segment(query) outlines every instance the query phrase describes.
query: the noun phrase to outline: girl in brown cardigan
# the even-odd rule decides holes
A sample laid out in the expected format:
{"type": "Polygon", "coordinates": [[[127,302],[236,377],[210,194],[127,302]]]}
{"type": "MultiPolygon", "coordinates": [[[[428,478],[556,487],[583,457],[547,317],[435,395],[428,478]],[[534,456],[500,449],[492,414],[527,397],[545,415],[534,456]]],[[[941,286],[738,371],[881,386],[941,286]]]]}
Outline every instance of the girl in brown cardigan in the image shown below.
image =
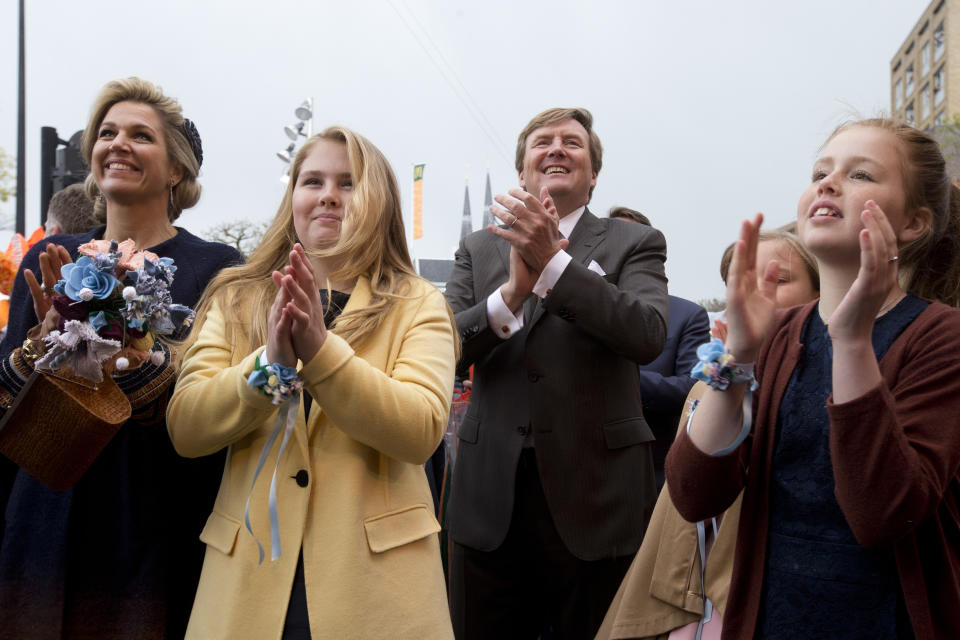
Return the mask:
{"type": "MultiPolygon", "coordinates": [[[[606,615],[596,640],[677,640],[718,638],[728,591],[740,510],[739,498],[720,516],[698,523],[686,522],[673,505],[668,491],[661,491],[642,543],[606,615]]],[[[816,262],[793,233],[782,230],[760,231],[758,238],[757,265],[762,270],[769,260],[778,260],[779,268],[775,300],[778,309],[807,303],[819,297],[819,276],[816,262]]],[[[702,397],[707,384],[697,381],[687,396],[680,424],[686,426],[689,408],[702,397]]],[[[725,249],[720,266],[721,277],[726,284],[735,243],[725,249]]],[[[726,335],[726,321],[716,319],[712,335],[723,340],[726,335]]]]}
{"type": "Polygon", "coordinates": [[[775,262],[759,271],[754,264],[761,216],[744,223],[733,259],[727,293],[727,351],[737,363],[756,363],[757,388],[749,398],[751,365],[732,364],[727,371],[735,380],[726,391],[708,389],[685,431],[679,435],[667,460],[668,487],[680,514],[694,522],[718,514],[744,490],[729,597],[724,616],[723,637],[960,638],[960,430],[954,426],[960,407],[960,312],[930,298],[957,305],[959,280],[958,188],[950,184],[937,142],[922,132],[887,120],[867,120],[839,128],[826,143],[798,207],[798,234],[819,263],[821,280],[820,302],[776,314],[773,299],[777,271],[775,262]]]}

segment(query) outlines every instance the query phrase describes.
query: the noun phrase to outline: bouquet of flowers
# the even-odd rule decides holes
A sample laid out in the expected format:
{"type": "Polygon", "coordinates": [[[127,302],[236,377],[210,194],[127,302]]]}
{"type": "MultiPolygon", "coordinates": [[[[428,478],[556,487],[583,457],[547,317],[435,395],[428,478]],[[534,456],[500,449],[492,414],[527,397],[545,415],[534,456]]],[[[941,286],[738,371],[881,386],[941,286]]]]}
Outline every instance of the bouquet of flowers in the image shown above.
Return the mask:
{"type": "Polygon", "coordinates": [[[35,364],[36,369],[53,371],[65,368],[76,375],[96,383],[103,380],[103,367],[111,357],[116,370],[130,368],[131,359],[141,364],[149,360],[157,366],[164,362],[164,351],[153,349],[157,339],[164,336],[179,336],[192,322],[194,313],[189,307],[173,303],[170,292],[176,267],[172,259],[159,257],[149,251],[135,250],[133,240],[122,241],[95,240],[79,247],[80,256],[75,263],[62,265],[60,281],[54,286],[53,309],[58,313],[57,328],[44,337],[45,353],[35,364]]]}

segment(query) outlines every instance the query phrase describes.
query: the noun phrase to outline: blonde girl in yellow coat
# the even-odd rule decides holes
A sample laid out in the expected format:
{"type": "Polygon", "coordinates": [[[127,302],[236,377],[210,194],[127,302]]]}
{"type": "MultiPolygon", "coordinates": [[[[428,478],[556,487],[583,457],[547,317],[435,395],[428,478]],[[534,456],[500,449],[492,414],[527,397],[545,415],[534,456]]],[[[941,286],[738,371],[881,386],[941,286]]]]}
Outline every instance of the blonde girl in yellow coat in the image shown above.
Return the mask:
{"type": "Polygon", "coordinates": [[[187,638],[218,638],[452,638],[431,497],[422,466],[440,442],[447,421],[456,357],[455,325],[441,293],[414,273],[406,244],[397,181],[384,155],[367,140],[347,129],[333,126],[305,143],[293,162],[290,181],[276,217],[248,264],[223,271],[207,287],[168,412],[168,429],[177,451],[190,458],[229,448],[217,502],[200,537],[208,547],[187,638]]]}

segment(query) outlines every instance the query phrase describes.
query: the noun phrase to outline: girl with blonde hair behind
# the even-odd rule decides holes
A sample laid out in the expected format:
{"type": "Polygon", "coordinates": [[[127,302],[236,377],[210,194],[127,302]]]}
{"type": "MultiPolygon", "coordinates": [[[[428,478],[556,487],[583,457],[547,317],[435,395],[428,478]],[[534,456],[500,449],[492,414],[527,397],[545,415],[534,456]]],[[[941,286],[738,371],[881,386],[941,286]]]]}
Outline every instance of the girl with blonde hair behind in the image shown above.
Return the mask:
{"type": "Polygon", "coordinates": [[[383,154],[366,139],[343,127],[332,127],[309,140],[296,155],[286,193],[262,243],[245,265],[224,271],[207,289],[168,413],[169,433],[179,453],[191,457],[230,447],[217,501],[201,537],[208,549],[187,636],[193,638],[273,637],[294,638],[452,638],[431,497],[422,466],[438,445],[446,425],[452,391],[456,346],[452,317],[441,293],[415,274],[407,251],[396,179],[383,154]]]}

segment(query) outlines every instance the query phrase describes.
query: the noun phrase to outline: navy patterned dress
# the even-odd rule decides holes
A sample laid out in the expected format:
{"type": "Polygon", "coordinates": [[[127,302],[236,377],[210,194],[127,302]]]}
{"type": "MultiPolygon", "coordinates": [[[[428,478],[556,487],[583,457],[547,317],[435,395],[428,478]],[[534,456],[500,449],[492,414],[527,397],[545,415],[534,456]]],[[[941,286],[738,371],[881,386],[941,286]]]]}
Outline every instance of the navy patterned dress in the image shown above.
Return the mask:
{"type": "MultiPolygon", "coordinates": [[[[120,638],[165,639],[183,638],[196,589],[205,549],[198,536],[213,506],[223,469],[223,453],[190,461],[177,455],[168,436],[164,418],[166,392],[127,421],[73,489],[53,492],[0,454],[0,639],[120,638]]],[[[223,267],[243,261],[241,254],[229,246],[203,240],[180,228],[176,236],[150,249],[159,256],[174,258],[177,268],[171,291],[174,302],[194,307],[209,280],[223,267]]],[[[29,268],[39,275],[38,256],[45,242],[41,242],[26,254],[14,286],[7,336],[0,345],[0,385],[13,396],[22,384],[11,362],[11,352],[23,342],[26,332],[37,322],[21,270],[29,268]]],[[[147,365],[116,379],[128,397],[160,375],[165,366],[147,365]]],[[[49,239],[66,247],[72,257],[80,245],[103,234],[104,226],[82,235],[58,235],[49,239]]]]}
{"type": "MultiPolygon", "coordinates": [[[[777,439],[771,481],[770,530],[757,637],[767,639],[852,639],[893,640],[913,637],[891,549],[867,549],[858,544],[835,497],[829,445],[829,423],[826,402],[832,388],[832,342],[818,313],[811,313],[802,332],[803,351],[789,383],[778,414],[777,439]]],[[[900,334],[930,303],[909,294],[875,323],[872,340],[878,362],[900,334]]]]}

